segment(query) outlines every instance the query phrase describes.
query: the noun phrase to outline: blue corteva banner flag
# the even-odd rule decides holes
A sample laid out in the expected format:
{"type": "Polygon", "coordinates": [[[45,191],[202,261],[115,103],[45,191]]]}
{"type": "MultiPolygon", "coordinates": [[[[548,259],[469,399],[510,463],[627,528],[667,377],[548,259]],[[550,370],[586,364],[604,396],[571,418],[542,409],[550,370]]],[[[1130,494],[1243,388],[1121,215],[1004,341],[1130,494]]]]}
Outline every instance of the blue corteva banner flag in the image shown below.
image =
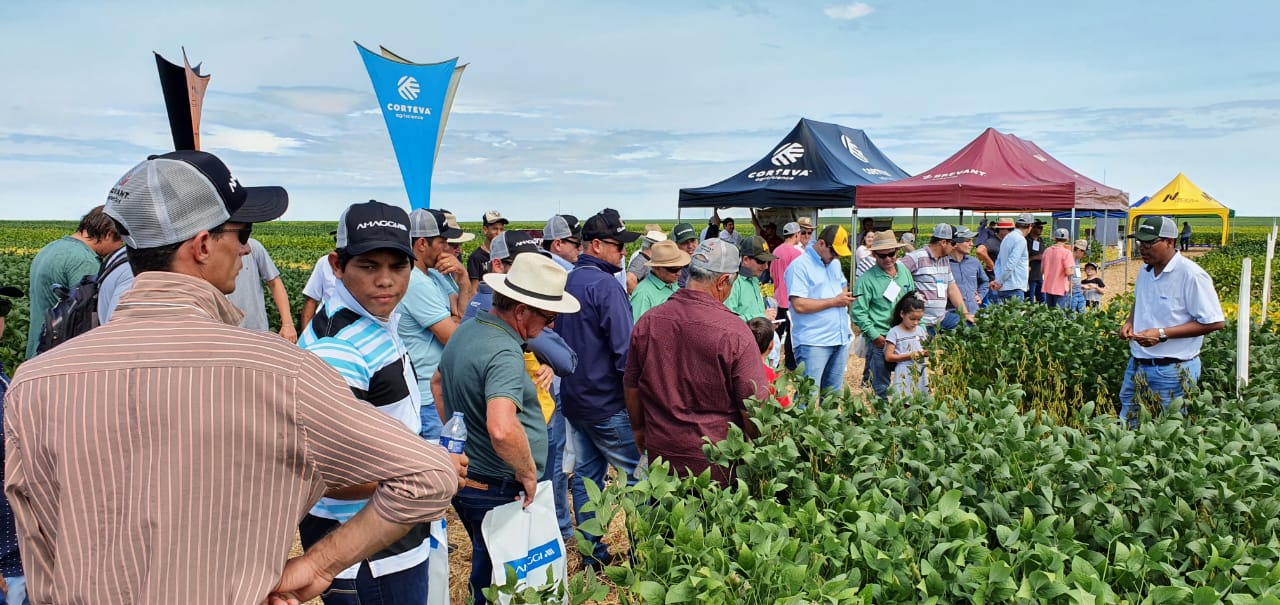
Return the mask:
{"type": "Polygon", "coordinates": [[[356,43],[366,67],[387,127],[412,209],[429,208],[432,175],[443,119],[447,112],[447,105],[457,59],[431,64],[418,64],[391,60],[371,51],[356,43]]]}

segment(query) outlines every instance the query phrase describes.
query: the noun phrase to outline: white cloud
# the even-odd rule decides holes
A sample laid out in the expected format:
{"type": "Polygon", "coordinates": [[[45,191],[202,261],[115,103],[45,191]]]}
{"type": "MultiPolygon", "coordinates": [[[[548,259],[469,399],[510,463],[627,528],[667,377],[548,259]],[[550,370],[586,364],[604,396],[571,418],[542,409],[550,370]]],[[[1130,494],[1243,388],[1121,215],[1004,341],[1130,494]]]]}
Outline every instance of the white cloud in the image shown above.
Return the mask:
{"type": "Polygon", "coordinates": [[[623,152],[615,154],[612,157],[617,160],[624,161],[632,161],[650,159],[660,157],[662,154],[653,149],[646,148],[636,150],[623,152]]]}
{"type": "Polygon", "coordinates": [[[832,6],[824,9],[824,14],[831,19],[840,20],[855,20],[869,15],[873,13],[875,9],[871,6],[862,2],[856,2],[843,6],[832,6]]]}
{"type": "Polygon", "coordinates": [[[209,125],[202,128],[201,143],[202,148],[212,151],[229,150],[249,153],[282,154],[303,146],[304,142],[294,138],[278,136],[265,130],[238,129],[219,125],[209,125]]]}

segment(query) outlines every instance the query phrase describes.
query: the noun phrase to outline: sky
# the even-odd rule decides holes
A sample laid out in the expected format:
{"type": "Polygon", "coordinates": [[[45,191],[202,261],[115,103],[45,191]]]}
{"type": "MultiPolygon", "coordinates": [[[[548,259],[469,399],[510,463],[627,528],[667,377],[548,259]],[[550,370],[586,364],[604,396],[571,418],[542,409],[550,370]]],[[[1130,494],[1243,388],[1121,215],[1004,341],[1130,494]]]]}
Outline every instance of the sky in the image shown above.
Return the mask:
{"type": "Polygon", "coordinates": [[[201,147],[222,157],[245,185],[283,185],[291,193],[290,220],[335,220],[347,204],[370,199],[408,205],[388,134],[354,41],[375,49],[381,45],[419,63],[457,58],[466,65],[435,167],[432,203],[473,222],[491,207],[516,220],[542,220],[559,211],[585,217],[607,206],[635,218],[675,218],[678,188],[708,185],[731,176],[767,154],[802,116],[862,129],[886,155],[911,174],[927,171],[990,127],[1027,138],[1080,173],[1129,192],[1132,201],[1154,192],[1181,172],[1242,216],[1278,215],[1275,144],[1280,138],[1279,2],[935,1],[711,1],[352,2],[348,0],[175,2],[171,0],[2,0],[0,15],[0,219],[75,218],[104,200],[109,187],[137,161],[172,148],[152,51],[181,64],[183,50],[212,77],[204,103],[201,147]]]}

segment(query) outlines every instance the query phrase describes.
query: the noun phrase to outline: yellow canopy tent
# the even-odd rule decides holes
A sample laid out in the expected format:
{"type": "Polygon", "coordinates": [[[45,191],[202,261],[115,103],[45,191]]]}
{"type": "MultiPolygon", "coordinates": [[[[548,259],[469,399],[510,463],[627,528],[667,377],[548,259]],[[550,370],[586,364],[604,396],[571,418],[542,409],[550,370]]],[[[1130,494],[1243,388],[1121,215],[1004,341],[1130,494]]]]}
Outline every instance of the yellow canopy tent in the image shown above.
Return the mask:
{"type": "Polygon", "coordinates": [[[1222,221],[1221,244],[1226,246],[1229,229],[1229,219],[1232,214],[1231,210],[1206,193],[1180,172],[1176,177],[1160,190],[1149,197],[1148,201],[1129,209],[1129,233],[1133,232],[1134,226],[1140,217],[1153,215],[1187,217],[1192,216],[1217,216],[1222,221]]]}

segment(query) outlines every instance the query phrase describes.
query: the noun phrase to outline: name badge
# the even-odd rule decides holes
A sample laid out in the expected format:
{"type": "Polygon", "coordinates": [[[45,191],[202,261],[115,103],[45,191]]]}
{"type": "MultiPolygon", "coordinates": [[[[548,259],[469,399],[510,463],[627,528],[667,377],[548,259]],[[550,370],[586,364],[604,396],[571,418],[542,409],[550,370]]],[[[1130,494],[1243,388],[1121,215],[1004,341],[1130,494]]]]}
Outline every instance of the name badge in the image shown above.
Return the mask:
{"type": "Polygon", "coordinates": [[[891,281],[885,291],[884,297],[891,302],[895,302],[897,299],[901,291],[901,287],[895,281],[891,281]]]}

